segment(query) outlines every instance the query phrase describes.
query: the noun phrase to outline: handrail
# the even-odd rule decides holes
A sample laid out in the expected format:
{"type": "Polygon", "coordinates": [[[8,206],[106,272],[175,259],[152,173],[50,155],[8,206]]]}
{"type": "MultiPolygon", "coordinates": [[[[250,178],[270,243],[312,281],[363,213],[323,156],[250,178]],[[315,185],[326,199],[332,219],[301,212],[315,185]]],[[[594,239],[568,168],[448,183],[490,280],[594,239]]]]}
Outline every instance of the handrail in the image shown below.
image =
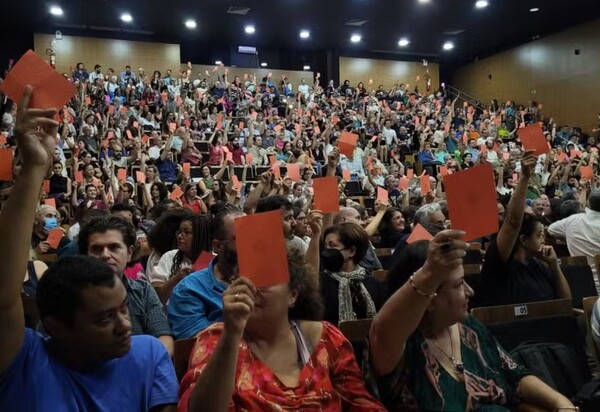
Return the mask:
{"type": "Polygon", "coordinates": [[[448,84],[445,85],[447,95],[453,95],[454,97],[459,96],[462,100],[475,107],[481,110],[484,110],[484,107],[479,103],[482,101],[448,84]]]}

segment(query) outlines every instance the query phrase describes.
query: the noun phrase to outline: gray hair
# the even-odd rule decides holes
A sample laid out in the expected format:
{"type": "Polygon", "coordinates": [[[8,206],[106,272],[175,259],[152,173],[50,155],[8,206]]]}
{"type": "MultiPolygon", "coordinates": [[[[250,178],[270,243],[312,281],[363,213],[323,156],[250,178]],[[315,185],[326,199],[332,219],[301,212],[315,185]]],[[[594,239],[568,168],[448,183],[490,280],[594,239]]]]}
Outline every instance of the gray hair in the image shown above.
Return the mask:
{"type": "Polygon", "coordinates": [[[439,203],[431,203],[420,207],[415,214],[414,221],[415,225],[418,223],[425,227],[429,226],[429,214],[443,211],[439,203]]]}

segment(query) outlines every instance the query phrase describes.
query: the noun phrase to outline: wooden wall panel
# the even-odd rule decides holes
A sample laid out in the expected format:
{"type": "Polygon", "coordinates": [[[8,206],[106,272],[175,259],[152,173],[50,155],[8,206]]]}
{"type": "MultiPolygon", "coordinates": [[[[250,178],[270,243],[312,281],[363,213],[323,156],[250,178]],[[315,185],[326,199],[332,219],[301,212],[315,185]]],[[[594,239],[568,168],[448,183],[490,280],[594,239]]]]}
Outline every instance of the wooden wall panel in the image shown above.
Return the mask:
{"type": "MultiPolygon", "coordinates": [[[[362,81],[368,88],[368,83],[369,79],[373,79],[373,88],[377,88],[381,84],[388,90],[396,83],[405,83],[411,85],[411,88],[418,85],[423,92],[426,86],[424,77],[427,68],[420,62],[412,62],[340,57],[339,61],[340,83],[348,79],[353,87],[362,81]],[[415,82],[418,75],[420,78],[419,82],[415,82]]],[[[432,90],[439,88],[439,65],[435,63],[429,63],[428,67],[430,75],[432,79],[432,90]]]]}
{"type": "MultiPolygon", "coordinates": [[[[251,76],[257,75],[257,82],[261,82],[262,78],[268,75],[268,73],[272,73],[272,81],[280,88],[282,77],[283,76],[287,77],[292,84],[294,92],[297,92],[297,88],[302,78],[306,80],[307,84],[312,85],[314,81],[315,72],[309,71],[278,70],[266,68],[251,68],[229,67],[228,76],[229,81],[233,80],[235,76],[239,76],[243,82],[244,74],[251,76]]],[[[192,73],[191,77],[194,79],[198,78],[198,74],[202,78],[206,78],[205,71],[208,70],[211,75],[215,65],[206,65],[192,64],[192,73]]],[[[179,66],[181,71],[188,69],[187,63],[183,63],[179,66]]],[[[323,87],[323,80],[321,80],[321,84],[323,87]]],[[[220,73],[224,72],[221,68],[220,73]]]]}
{"type": "MultiPolygon", "coordinates": [[[[117,73],[121,72],[128,63],[135,73],[141,67],[145,69],[146,73],[151,72],[156,69],[163,72],[168,68],[175,70],[180,66],[180,46],[176,44],[155,43],[72,36],[63,36],[63,40],[56,40],[55,46],[56,60],[56,67],[59,72],[68,72],[71,66],[75,67],[78,62],[83,62],[88,72],[92,71],[95,64],[101,64],[104,74],[109,67],[114,68],[117,73]]],[[[49,57],[44,53],[55,39],[54,35],[35,33],[34,38],[34,48],[35,52],[46,59],[49,57]]]]}
{"type": "Polygon", "coordinates": [[[598,97],[600,90],[600,20],[591,22],[501,53],[457,69],[453,74],[453,86],[485,102],[495,98],[501,101],[513,100],[523,104],[532,99],[544,105],[543,114],[547,116],[553,116],[559,124],[583,127],[588,132],[598,124],[597,117],[599,112],[598,97]],[[580,49],[580,55],[575,55],[575,49],[580,49]],[[487,78],[491,73],[492,79],[487,78]]]}

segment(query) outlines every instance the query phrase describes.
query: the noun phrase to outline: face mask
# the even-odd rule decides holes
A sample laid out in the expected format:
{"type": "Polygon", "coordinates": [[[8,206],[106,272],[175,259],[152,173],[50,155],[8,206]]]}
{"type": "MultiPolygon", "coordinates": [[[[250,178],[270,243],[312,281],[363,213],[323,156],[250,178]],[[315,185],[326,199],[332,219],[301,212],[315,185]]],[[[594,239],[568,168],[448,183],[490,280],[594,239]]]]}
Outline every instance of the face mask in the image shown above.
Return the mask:
{"type": "Polygon", "coordinates": [[[342,268],[345,260],[343,255],[340,250],[337,249],[325,248],[321,254],[321,260],[323,267],[327,270],[331,272],[339,272],[342,268]]]}
{"type": "Polygon", "coordinates": [[[58,222],[56,218],[54,217],[46,217],[44,220],[44,229],[46,232],[50,232],[53,229],[58,227],[58,222]]]}

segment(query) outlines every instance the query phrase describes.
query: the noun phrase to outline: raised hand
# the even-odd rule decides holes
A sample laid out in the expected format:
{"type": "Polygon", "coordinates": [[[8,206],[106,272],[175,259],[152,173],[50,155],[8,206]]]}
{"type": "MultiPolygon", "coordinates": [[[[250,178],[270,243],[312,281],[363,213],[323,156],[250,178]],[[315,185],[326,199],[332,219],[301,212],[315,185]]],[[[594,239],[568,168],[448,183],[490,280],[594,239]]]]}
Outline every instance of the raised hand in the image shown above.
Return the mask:
{"type": "Polygon", "coordinates": [[[535,156],[533,156],[533,151],[526,151],[523,155],[521,162],[521,168],[522,176],[526,178],[530,178],[535,168],[537,160],[535,156]]]}
{"type": "Polygon", "coordinates": [[[250,280],[241,276],[233,282],[222,295],[224,327],[226,332],[241,338],[248,320],[254,308],[255,299],[257,292],[256,288],[250,280]]]}
{"type": "Polygon", "coordinates": [[[459,239],[464,235],[464,231],[454,230],[445,230],[440,232],[430,241],[427,255],[427,259],[422,269],[429,272],[435,276],[445,276],[462,265],[466,252],[469,248],[469,244],[459,239]]]}

